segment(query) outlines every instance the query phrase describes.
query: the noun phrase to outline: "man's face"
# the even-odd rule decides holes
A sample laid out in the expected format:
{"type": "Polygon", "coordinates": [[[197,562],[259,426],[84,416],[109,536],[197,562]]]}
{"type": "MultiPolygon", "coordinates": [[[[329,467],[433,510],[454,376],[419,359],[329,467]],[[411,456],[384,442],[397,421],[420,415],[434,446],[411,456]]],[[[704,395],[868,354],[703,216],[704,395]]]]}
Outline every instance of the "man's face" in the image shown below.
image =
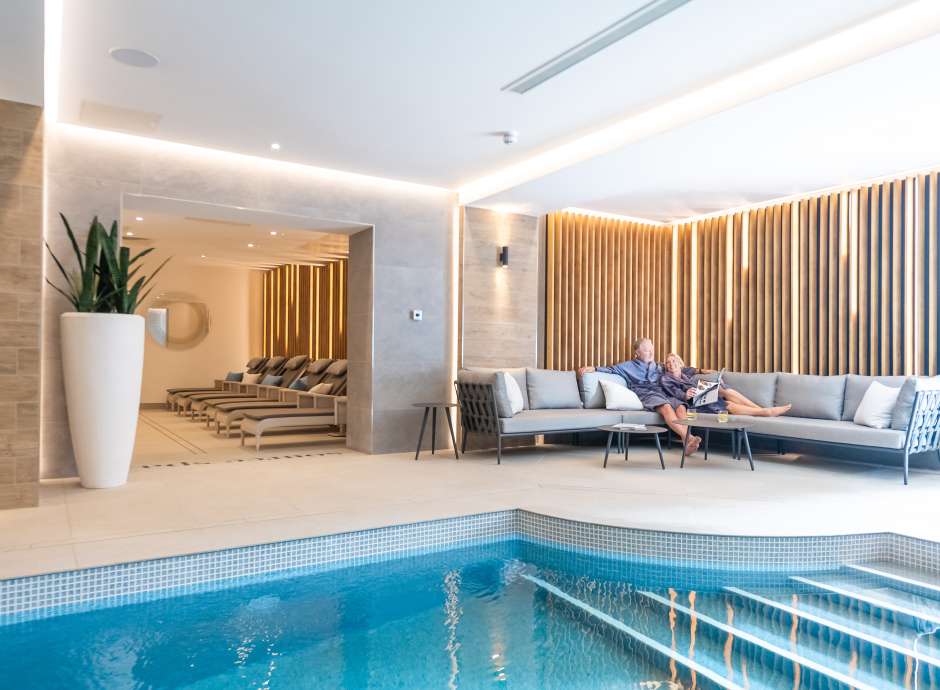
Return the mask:
{"type": "Polygon", "coordinates": [[[642,362],[650,362],[654,360],[654,347],[652,342],[648,340],[645,340],[637,346],[636,355],[642,362]]]}

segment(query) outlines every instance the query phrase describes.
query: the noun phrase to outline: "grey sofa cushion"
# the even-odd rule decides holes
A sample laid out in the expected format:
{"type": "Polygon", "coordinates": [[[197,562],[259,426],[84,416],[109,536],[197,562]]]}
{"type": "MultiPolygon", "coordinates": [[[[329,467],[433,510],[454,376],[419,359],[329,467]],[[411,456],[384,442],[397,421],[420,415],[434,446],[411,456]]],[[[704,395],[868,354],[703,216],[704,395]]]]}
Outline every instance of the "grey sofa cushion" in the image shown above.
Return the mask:
{"type": "Polygon", "coordinates": [[[842,417],[846,376],[824,376],[789,374],[778,374],[775,401],[776,405],[792,404],[792,408],[786,416],[840,421],[842,417]]]}
{"type": "Polygon", "coordinates": [[[892,429],[876,429],[855,424],[849,421],[829,420],[783,416],[775,418],[749,418],[755,421],[748,431],[755,434],[767,434],[799,439],[823,441],[852,445],[869,446],[890,449],[899,449],[904,446],[905,432],[892,429]]]}
{"type": "Polygon", "coordinates": [[[621,413],[613,411],[577,408],[568,409],[541,409],[525,410],[508,419],[499,419],[503,433],[547,433],[589,429],[605,425],[621,423],[621,413]]]}
{"type": "Polygon", "coordinates": [[[768,407],[773,405],[778,378],[778,374],[773,372],[769,373],[748,373],[726,372],[723,378],[724,383],[729,387],[737,391],[758,405],[764,407],[768,407]]]}
{"type": "Polygon", "coordinates": [[[872,382],[876,381],[886,386],[893,387],[902,387],[908,377],[902,376],[865,376],[852,374],[846,376],[842,421],[849,421],[853,420],[859,404],[872,382]]]}
{"type": "Polygon", "coordinates": [[[509,418],[513,416],[507,391],[501,377],[497,377],[496,373],[502,371],[512,376],[517,382],[522,392],[524,409],[528,409],[529,405],[526,387],[526,368],[509,368],[501,369],[477,367],[463,369],[458,372],[458,381],[462,382],[490,384],[494,385],[494,396],[496,403],[498,416],[509,418]]]}
{"type": "Polygon", "coordinates": [[[585,408],[592,409],[599,409],[606,408],[606,402],[604,394],[600,384],[601,380],[609,381],[620,385],[627,386],[625,379],[617,374],[613,374],[600,372],[589,372],[582,375],[579,380],[579,388],[582,401],[585,408]]]}
{"type": "Polygon", "coordinates": [[[932,377],[913,377],[904,383],[893,413],[891,429],[906,431],[912,412],[915,393],[922,390],[935,390],[940,389],[940,376],[932,377]]]}
{"type": "Polygon", "coordinates": [[[622,419],[623,422],[634,424],[659,425],[665,425],[662,417],[657,412],[644,410],[642,411],[621,411],[622,419]]]}
{"type": "Polygon", "coordinates": [[[561,371],[541,369],[526,368],[526,384],[528,388],[529,409],[555,409],[564,408],[573,409],[583,407],[575,371],[561,371]]]}

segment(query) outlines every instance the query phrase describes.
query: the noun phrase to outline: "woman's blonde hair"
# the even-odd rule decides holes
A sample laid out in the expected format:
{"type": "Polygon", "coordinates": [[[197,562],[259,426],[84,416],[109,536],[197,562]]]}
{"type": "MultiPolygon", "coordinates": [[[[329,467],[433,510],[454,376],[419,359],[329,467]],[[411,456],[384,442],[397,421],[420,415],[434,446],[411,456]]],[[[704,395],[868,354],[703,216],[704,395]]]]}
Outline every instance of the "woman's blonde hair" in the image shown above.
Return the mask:
{"type": "Polygon", "coordinates": [[[676,359],[680,368],[685,368],[685,363],[681,356],[676,353],[672,352],[668,354],[665,359],[663,363],[667,363],[670,358],[676,359]]]}

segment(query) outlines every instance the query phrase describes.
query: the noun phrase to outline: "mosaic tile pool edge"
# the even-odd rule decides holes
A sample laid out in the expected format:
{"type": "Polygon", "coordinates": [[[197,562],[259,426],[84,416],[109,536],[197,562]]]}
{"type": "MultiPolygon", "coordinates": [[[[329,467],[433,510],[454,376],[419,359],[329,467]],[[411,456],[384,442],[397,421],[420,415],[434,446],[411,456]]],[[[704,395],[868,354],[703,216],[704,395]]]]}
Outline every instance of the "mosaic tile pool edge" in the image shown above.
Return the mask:
{"type": "Polygon", "coordinates": [[[890,533],[804,537],[752,537],[655,531],[582,522],[517,509],[393,526],[279,542],[5,580],[0,580],[0,624],[76,611],[103,600],[114,606],[164,596],[201,591],[255,576],[298,572],[309,568],[332,569],[520,537],[563,550],[657,562],[676,561],[726,569],[757,569],[770,571],[825,570],[850,562],[889,560],[940,573],[940,544],[890,533]]]}

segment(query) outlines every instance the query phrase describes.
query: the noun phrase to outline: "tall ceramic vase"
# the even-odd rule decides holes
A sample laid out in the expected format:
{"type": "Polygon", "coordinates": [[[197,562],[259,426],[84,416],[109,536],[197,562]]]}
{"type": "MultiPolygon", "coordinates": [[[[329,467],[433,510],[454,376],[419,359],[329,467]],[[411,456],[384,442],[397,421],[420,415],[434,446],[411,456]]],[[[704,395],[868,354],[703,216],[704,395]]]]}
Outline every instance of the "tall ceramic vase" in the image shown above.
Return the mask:
{"type": "Polygon", "coordinates": [[[140,315],[85,313],[62,313],[60,320],[64,380],[71,436],[81,483],[85,488],[108,488],[126,484],[135,441],[141,390],[144,348],[145,320],[140,315]]]}

